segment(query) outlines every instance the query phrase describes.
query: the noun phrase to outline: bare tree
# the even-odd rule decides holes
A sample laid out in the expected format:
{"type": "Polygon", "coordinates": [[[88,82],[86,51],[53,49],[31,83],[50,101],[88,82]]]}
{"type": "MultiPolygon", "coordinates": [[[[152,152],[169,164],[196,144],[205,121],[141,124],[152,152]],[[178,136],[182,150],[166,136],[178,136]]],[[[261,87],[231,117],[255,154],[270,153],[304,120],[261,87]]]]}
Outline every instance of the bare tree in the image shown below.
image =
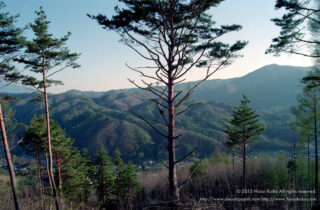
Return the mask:
{"type": "Polygon", "coordinates": [[[129,80],[132,84],[141,89],[149,92],[154,96],[150,100],[156,105],[159,115],[154,119],[148,119],[140,114],[135,113],[140,119],[144,121],[156,132],[168,142],[158,145],[168,150],[168,161],[170,196],[172,201],[176,200],[180,200],[179,189],[189,180],[191,176],[179,185],[176,172],[178,163],[184,160],[193,153],[196,149],[178,159],[176,157],[176,141],[181,135],[177,130],[175,124],[175,118],[188,110],[193,104],[186,106],[182,106],[198,86],[209,78],[224,66],[230,63],[232,58],[236,57],[236,52],[244,48],[247,42],[242,41],[238,41],[233,44],[222,43],[219,38],[228,33],[233,31],[237,31],[241,29],[241,25],[223,25],[219,27],[214,27],[215,23],[207,12],[210,8],[218,6],[221,1],[213,0],[209,1],[195,0],[186,1],[180,0],[137,0],[129,1],[119,0],[126,5],[114,8],[117,14],[110,19],[101,14],[95,16],[87,15],[91,18],[96,20],[104,28],[115,31],[120,35],[122,42],[151,64],[140,67],[135,67],[127,65],[130,69],[140,74],[142,78],[140,82],[129,80]],[[187,80],[187,75],[193,71],[200,71],[200,68],[204,68],[204,74],[202,79],[190,85],[188,89],[174,88],[179,84],[187,80]],[[153,74],[149,73],[150,70],[153,74]]]}

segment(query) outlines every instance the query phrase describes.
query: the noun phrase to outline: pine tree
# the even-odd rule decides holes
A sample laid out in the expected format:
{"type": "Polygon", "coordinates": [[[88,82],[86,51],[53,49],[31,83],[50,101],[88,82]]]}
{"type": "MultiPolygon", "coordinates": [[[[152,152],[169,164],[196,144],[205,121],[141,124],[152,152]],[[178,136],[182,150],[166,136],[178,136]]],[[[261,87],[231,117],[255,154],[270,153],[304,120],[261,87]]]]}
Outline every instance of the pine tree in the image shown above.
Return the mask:
{"type": "MultiPolygon", "coordinates": [[[[40,115],[39,117],[35,116],[30,122],[26,130],[23,141],[21,145],[25,152],[30,153],[28,154],[33,154],[37,161],[38,174],[39,184],[39,188],[40,192],[43,191],[44,186],[41,182],[41,154],[45,154],[47,149],[47,132],[45,122],[45,115],[40,115]]],[[[56,170],[58,179],[59,187],[62,183],[61,178],[61,162],[63,161],[62,157],[67,155],[73,143],[71,139],[65,137],[65,131],[61,128],[59,124],[52,120],[50,120],[51,125],[52,125],[50,129],[51,133],[52,140],[53,150],[56,155],[56,164],[57,170],[56,170]]],[[[67,159],[66,157],[63,158],[67,159]]]]}
{"type": "Polygon", "coordinates": [[[207,12],[213,7],[217,6],[223,1],[219,0],[192,0],[188,1],[182,0],[132,0],[134,1],[118,0],[125,5],[118,6],[114,9],[116,13],[112,18],[108,18],[104,15],[100,14],[95,16],[89,15],[92,19],[94,19],[104,28],[115,31],[121,36],[121,41],[144,59],[148,61],[150,65],[142,67],[137,67],[127,66],[132,70],[140,74],[143,78],[140,83],[132,80],[128,80],[137,87],[150,92],[156,98],[151,98],[159,114],[160,119],[149,119],[138,113],[132,112],[138,117],[145,122],[162,137],[166,139],[167,143],[161,147],[168,151],[168,175],[170,198],[172,202],[180,200],[179,189],[183,186],[178,184],[176,169],[177,164],[192,154],[196,149],[179,159],[176,158],[176,141],[182,134],[177,133],[175,125],[175,118],[190,108],[190,106],[182,106],[187,100],[197,87],[219,70],[224,66],[231,63],[231,60],[236,57],[236,53],[240,50],[244,48],[247,42],[238,41],[230,45],[219,41],[219,38],[230,32],[241,30],[241,25],[223,25],[220,27],[214,27],[215,23],[207,12]],[[186,90],[176,88],[176,85],[186,80],[189,73],[197,68],[204,68],[204,75],[202,79],[186,90]],[[153,74],[149,73],[153,70],[153,74]]]}
{"type": "Polygon", "coordinates": [[[115,184],[115,175],[114,173],[115,167],[113,163],[108,155],[106,150],[102,148],[98,153],[96,158],[95,161],[95,168],[96,166],[94,177],[94,183],[96,190],[98,199],[100,203],[100,207],[102,208],[106,208],[113,205],[114,195],[113,193],[115,184]]]}
{"type": "Polygon", "coordinates": [[[84,188],[83,199],[86,204],[88,201],[89,195],[91,194],[92,190],[92,182],[94,174],[94,164],[91,160],[91,158],[86,148],[85,148],[81,150],[81,163],[84,169],[85,180],[84,184],[84,188]]]}
{"type": "Polygon", "coordinates": [[[132,162],[129,162],[125,171],[125,182],[127,197],[127,209],[132,210],[132,200],[135,193],[140,190],[140,185],[137,180],[137,176],[134,165],[133,166],[132,162]]]}
{"type": "Polygon", "coordinates": [[[28,85],[34,87],[42,93],[44,97],[46,118],[47,134],[49,161],[49,177],[53,186],[53,193],[55,200],[56,208],[60,210],[58,195],[54,179],[52,166],[53,158],[51,145],[50,124],[49,108],[48,101],[47,88],[54,84],[62,84],[62,82],[50,79],[55,74],[69,67],[74,68],[80,67],[75,62],[79,55],[75,53],[71,53],[65,46],[66,42],[71,34],[70,32],[65,36],[59,39],[54,37],[48,32],[49,22],[41,6],[40,10],[36,12],[37,17],[33,23],[29,25],[35,36],[34,40],[27,41],[25,54],[23,56],[16,60],[25,64],[26,68],[35,73],[42,75],[43,80],[38,80],[34,77],[30,76],[23,81],[23,85],[28,85]]]}
{"type": "Polygon", "coordinates": [[[23,143],[22,141],[21,146],[23,149],[27,154],[31,154],[35,157],[37,164],[37,173],[39,186],[39,190],[41,197],[42,200],[43,198],[44,188],[42,180],[41,171],[41,154],[43,153],[44,147],[44,143],[46,136],[45,127],[43,126],[45,121],[44,117],[43,115],[38,118],[35,115],[34,117],[30,122],[26,129],[26,134],[25,132],[23,143]]]}
{"type": "MultiPolygon", "coordinates": [[[[94,169],[88,169],[90,158],[80,155],[80,153],[77,149],[72,147],[73,141],[69,138],[66,137],[65,131],[61,128],[59,124],[52,120],[50,120],[51,128],[52,148],[55,158],[55,167],[56,165],[55,175],[61,196],[67,199],[71,202],[76,200],[84,195],[88,184],[87,174],[93,172],[87,172],[94,169]]],[[[43,183],[41,175],[41,154],[46,153],[47,135],[45,121],[45,116],[41,115],[40,117],[34,117],[30,122],[26,130],[23,143],[21,145],[25,152],[34,155],[37,161],[38,175],[39,186],[40,192],[43,192],[43,183]]]]}
{"type": "MultiPolygon", "coordinates": [[[[5,87],[10,84],[18,81],[23,78],[19,72],[18,72],[13,63],[13,59],[17,56],[17,54],[23,46],[24,39],[22,35],[23,30],[15,26],[17,16],[12,16],[6,12],[0,12],[0,78],[1,82],[0,87],[1,88],[5,87]]],[[[6,101],[10,100],[10,97],[3,97],[3,95],[0,99],[0,124],[2,135],[3,144],[4,150],[9,172],[10,178],[11,187],[13,195],[13,200],[15,205],[15,209],[19,209],[19,205],[16,185],[16,181],[9,147],[5,125],[5,122],[3,118],[2,103],[6,101]]],[[[0,2],[0,9],[2,11],[6,5],[2,2],[0,2]]]]}
{"type": "Polygon", "coordinates": [[[69,160],[69,156],[71,156],[72,152],[72,146],[74,141],[70,138],[67,138],[65,132],[60,126],[58,123],[52,120],[50,123],[51,126],[50,130],[52,147],[52,151],[55,157],[56,169],[56,175],[58,182],[58,187],[61,193],[62,191],[62,175],[61,177],[62,164],[65,160],[69,160]]]}
{"type": "Polygon", "coordinates": [[[68,146],[68,153],[64,154],[63,160],[63,164],[61,166],[61,176],[62,184],[61,182],[62,190],[62,196],[70,201],[70,206],[72,206],[72,201],[78,201],[84,193],[85,189],[86,182],[87,180],[85,174],[86,173],[85,168],[83,164],[81,155],[79,151],[77,149],[70,146],[69,148],[68,146]]]}
{"type": "Polygon", "coordinates": [[[127,188],[126,183],[126,166],[123,162],[120,151],[118,149],[114,151],[113,160],[115,167],[115,186],[114,191],[116,196],[117,208],[119,210],[123,209],[122,208],[122,202],[120,202],[124,199],[127,188]]]}
{"type": "MultiPolygon", "coordinates": [[[[243,95],[240,106],[235,106],[233,112],[232,119],[226,119],[226,128],[224,131],[228,136],[229,138],[226,144],[229,147],[233,147],[238,146],[241,152],[242,158],[243,169],[242,178],[242,189],[246,189],[246,162],[247,148],[249,144],[256,140],[257,137],[262,133],[264,129],[263,125],[259,121],[259,115],[255,113],[255,112],[252,108],[248,107],[249,101],[245,95],[243,95]]],[[[244,208],[244,202],[243,204],[243,210],[244,208]]]]}

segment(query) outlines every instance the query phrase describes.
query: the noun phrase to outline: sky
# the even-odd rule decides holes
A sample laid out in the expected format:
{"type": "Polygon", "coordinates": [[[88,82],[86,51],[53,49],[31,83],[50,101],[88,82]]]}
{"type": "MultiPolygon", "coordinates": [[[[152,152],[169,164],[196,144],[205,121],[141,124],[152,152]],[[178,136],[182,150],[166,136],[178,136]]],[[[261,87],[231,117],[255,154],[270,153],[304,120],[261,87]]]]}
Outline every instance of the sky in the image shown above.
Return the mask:
{"type": "MultiPolygon", "coordinates": [[[[130,88],[134,86],[127,80],[128,78],[136,80],[140,78],[138,74],[129,70],[126,66],[125,63],[135,66],[135,64],[143,64],[144,60],[127,47],[119,42],[119,36],[114,32],[105,30],[93,20],[89,19],[86,14],[104,14],[109,17],[114,14],[113,7],[118,4],[118,0],[3,0],[7,7],[3,10],[8,12],[12,15],[19,14],[16,25],[22,27],[34,21],[36,16],[34,12],[42,6],[47,15],[49,21],[51,21],[49,31],[55,37],[59,38],[69,31],[73,33],[67,43],[68,48],[73,52],[82,53],[78,61],[82,68],[74,69],[68,69],[55,75],[55,79],[63,81],[65,85],[62,86],[50,87],[49,92],[58,93],[72,89],[76,89],[84,91],[106,91],[116,89],[130,88]]],[[[284,11],[274,9],[275,0],[226,0],[217,7],[209,11],[218,25],[223,24],[240,24],[244,28],[239,32],[235,32],[226,36],[223,40],[229,42],[233,42],[237,40],[244,40],[249,41],[248,46],[240,53],[244,56],[239,58],[233,62],[233,64],[214,74],[211,79],[221,79],[239,77],[266,65],[272,64],[302,66],[312,66],[312,60],[299,56],[282,54],[279,58],[272,55],[266,55],[265,52],[271,43],[272,38],[276,37],[279,33],[280,29],[270,21],[271,18],[280,17],[284,11]]],[[[191,73],[187,80],[192,81],[200,79],[198,75],[191,73]]],[[[25,35],[30,38],[32,33],[26,30],[25,35]]]]}

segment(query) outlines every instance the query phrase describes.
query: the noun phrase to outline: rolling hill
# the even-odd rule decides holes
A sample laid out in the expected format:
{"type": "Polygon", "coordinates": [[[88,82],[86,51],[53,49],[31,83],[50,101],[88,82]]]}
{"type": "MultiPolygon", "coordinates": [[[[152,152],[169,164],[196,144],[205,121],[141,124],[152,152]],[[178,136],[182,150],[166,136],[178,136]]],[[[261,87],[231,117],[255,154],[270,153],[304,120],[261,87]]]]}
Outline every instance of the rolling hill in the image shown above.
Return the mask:
{"type": "MultiPolygon", "coordinates": [[[[289,111],[291,105],[295,104],[295,99],[300,90],[299,84],[300,80],[310,68],[270,65],[257,70],[242,77],[224,80],[210,80],[204,83],[194,94],[190,102],[199,102],[203,103],[186,112],[176,120],[177,132],[183,134],[178,141],[179,147],[177,153],[178,157],[198,146],[196,156],[203,157],[208,156],[217,149],[225,150],[223,144],[226,138],[222,131],[224,127],[224,118],[230,115],[233,105],[237,105],[242,94],[246,94],[252,102],[252,106],[256,108],[267,128],[253,150],[258,151],[269,151],[290,150],[292,146],[292,133],[289,124],[292,117],[289,111]]],[[[151,141],[161,145],[166,141],[157,134],[128,110],[130,108],[148,118],[159,118],[155,107],[146,99],[146,93],[135,89],[129,90],[119,90],[104,92],[85,92],[73,90],[60,94],[50,95],[50,102],[52,118],[59,122],[69,136],[75,139],[75,146],[82,148],[87,148],[93,157],[101,147],[105,147],[110,153],[119,147],[126,160],[130,159],[136,162],[150,159],[157,160],[165,159],[166,151],[157,146],[151,145],[151,141]]],[[[41,114],[44,106],[39,102],[31,102],[37,93],[15,94],[22,99],[12,104],[16,111],[15,118],[27,124],[35,114],[41,114]]]]}

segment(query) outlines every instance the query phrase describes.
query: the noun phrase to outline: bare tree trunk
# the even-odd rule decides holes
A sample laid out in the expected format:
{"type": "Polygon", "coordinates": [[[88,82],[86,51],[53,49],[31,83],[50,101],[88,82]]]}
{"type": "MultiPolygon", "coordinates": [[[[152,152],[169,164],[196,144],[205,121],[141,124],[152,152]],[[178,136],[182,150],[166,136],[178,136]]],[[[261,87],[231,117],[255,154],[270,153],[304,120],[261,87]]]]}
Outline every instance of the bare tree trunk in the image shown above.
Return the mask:
{"type": "Polygon", "coordinates": [[[293,156],[294,162],[294,168],[295,166],[294,171],[294,188],[296,191],[297,185],[297,177],[296,162],[296,145],[295,140],[293,137],[294,141],[294,153],[293,151],[294,157],[293,156]]]}
{"type": "MultiPolygon", "coordinates": [[[[233,151],[232,154],[232,163],[233,179],[233,196],[236,197],[236,185],[235,170],[235,155],[233,151]]],[[[235,201],[233,201],[232,204],[232,209],[235,209],[235,201]]]]}
{"type": "Polygon", "coordinates": [[[128,210],[132,210],[132,193],[131,186],[129,186],[128,193],[127,209],[128,210]]]}
{"type": "Polygon", "coordinates": [[[49,165],[48,160],[48,156],[47,151],[45,151],[45,155],[46,165],[46,170],[49,180],[50,188],[52,192],[53,185],[52,187],[52,182],[50,178],[49,165]]]}
{"type": "Polygon", "coordinates": [[[315,149],[315,178],[316,202],[317,207],[319,204],[319,191],[318,168],[318,153],[317,136],[317,105],[316,94],[314,91],[314,131],[315,149]]]}
{"type": "Polygon", "coordinates": [[[38,172],[37,177],[38,175],[39,188],[41,199],[43,199],[43,188],[41,174],[41,165],[40,160],[39,153],[37,150],[35,155],[36,155],[37,166],[38,172]]]}
{"type": "Polygon", "coordinates": [[[4,119],[3,120],[2,106],[0,102],[0,124],[2,133],[3,145],[7,162],[10,178],[12,191],[14,200],[15,208],[17,210],[21,209],[19,207],[17,192],[16,181],[16,180],[13,166],[11,156],[6,133],[4,119]]]}
{"type": "Polygon", "coordinates": [[[170,196],[172,200],[180,200],[179,190],[177,182],[176,164],[175,147],[175,131],[174,133],[175,127],[175,108],[173,100],[174,94],[174,85],[173,85],[171,80],[169,80],[168,91],[168,113],[169,117],[168,128],[168,145],[169,165],[169,182],[170,196]]]}
{"type": "Polygon", "coordinates": [[[60,209],[59,204],[59,200],[55,183],[53,173],[52,153],[51,144],[50,125],[49,109],[47,92],[46,77],[45,60],[45,56],[43,51],[42,56],[42,62],[43,78],[43,82],[45,105],[46,122],[47,132],[48,147],[49,159],[49,179],[50,179],[52,183],[52,187],[54,198],[55,196],[55,201],[56,209],[58,210],[60,209]]]}
{"type": "Polygon", "coordinates": [[[308,196],[308,197],[311,201],[310,197],[311,199],[310,186],[310,138],[308,134],[307,150],[307,157],[308,155],[307,159],[308,161],[307,165],[308,169],[307,168],[308,183],[307,181],[308,185],[308,193],[309,191],[308,196]]]}
{"type": "Polygon", "coordinates": [[[233,151],[232,154],[232,169],[233,177],[234,191],[234,196],[235,194],[235,190],[236,192],[235,188],[236,184],[235,171],[235,155],[233,151]]]}
{"type": "Polygon", "coordinates": [[[39,153],[40,153],[38,149],[37,149],[35,153],[37,165],[37,171],[38,169],[37,177],[38,175],[39,188],[41,200],[41,205],[43,209],[45,209],[44,202],[44,189],[42,181],[41,172],[41,165],[39,153]]]}
{"type": "MultiPolygon", "coordinates": [[[[242,183],[242,189],[245,190],[246,188],[246,140],[244,136],[243,143],[243,168],[242,183]]],[[[244,210],[245,208],[245,203],[243,200],[242,205],[242,209],[244,210]]],[[[244,193],[243,195],[245,195],[244,193]]],[[[245,134],[244,135],[245,137],[245,134]]]]}
{"type": "Polygon", "coordinates": [[[62,184],[61,169],[61,157],[58,150],[57,152],[56,150],[56,161],[58,173],[58,177],[59,187],[60,193],[62,193],[62,184]]]}
{"type": "Polygon", "coordinates": [[[117,176],[117,210],[118,210],[122,209],[120,207],[120,190],[119,187],[120,189],[119,184],[120,184],[119,181],[119,176],[117,176]]]}

